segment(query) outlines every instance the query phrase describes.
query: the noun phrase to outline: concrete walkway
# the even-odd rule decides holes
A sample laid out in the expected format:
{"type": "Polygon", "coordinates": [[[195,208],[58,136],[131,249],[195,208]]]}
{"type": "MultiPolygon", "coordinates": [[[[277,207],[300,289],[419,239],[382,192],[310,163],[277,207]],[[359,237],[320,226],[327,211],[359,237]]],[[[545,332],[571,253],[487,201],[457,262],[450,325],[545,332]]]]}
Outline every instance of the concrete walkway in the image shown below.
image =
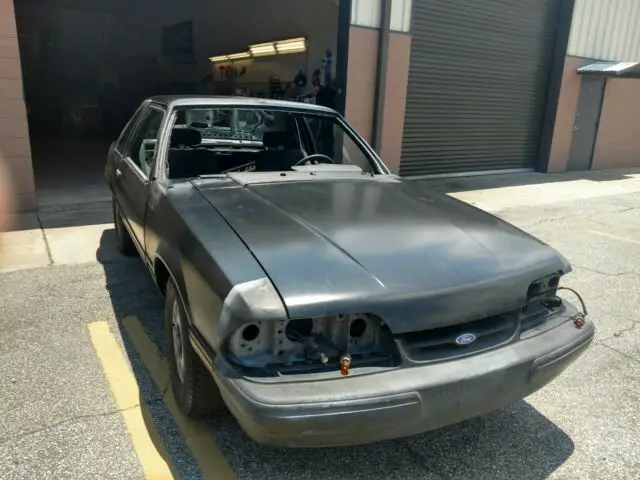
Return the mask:
{"type": "Polygon", "coordinates": [[[437,179],[417,180],[422,183],[491,212],[498,212],[514,208],[550,205],[563,202],[640,192],[640,168],[555,174],[527,173],[437,179]]]}
{"type": "MultiPolygon", "coordinates": [[[[0,234],[4,254],[0,258],[0,272],[40,267],[57,264],[78,264],[109,260],[117,255],[115,248],[102,249],[98,248],[105,232],[112,234],[111,206],[106,188],[99,186],[71,194],[53,194],[49,191],[44,197],[38,214],[21,215],[14,218],[12,231],[0,234]]],[[[558,174],[540,174],[536,173],[493,175],[459,178],[416,180],[434,189],[444,192],[487,211],[496,213],[507,210],[538,206],[550,206],[564,202],[582,200],[640,192],[640,169],[631,169],[558,174]]]]}
{"type": "Polygon", "coordinates": [[[98,201],[78,203],[77,198],[75,202],[41,205],[40,211],[36,214],[16,215],[11,220],[11,230],[0,234],[0,246],[2,253],[0,257],[0,272],[11,271],[48,266],[56,264],[78,264],[109,260],[118,254],[114,247],[99,249],[103,234],[113,234],[111,202],[101,197],[98,201]]]}

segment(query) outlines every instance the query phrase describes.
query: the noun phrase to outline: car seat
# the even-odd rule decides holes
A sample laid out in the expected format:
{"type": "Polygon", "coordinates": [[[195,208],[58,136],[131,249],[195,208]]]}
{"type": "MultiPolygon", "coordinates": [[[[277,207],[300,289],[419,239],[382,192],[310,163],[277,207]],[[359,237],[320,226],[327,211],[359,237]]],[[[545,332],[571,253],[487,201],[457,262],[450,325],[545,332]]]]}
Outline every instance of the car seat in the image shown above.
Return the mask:
{"type": "Polygon", "coordinates": [[[284,131],[266,131],[262,140],[265,150],[259,154],[256,164],[256,171],[287,171],[296,163],[303,158],[303,153],[301,150],[295,135],[291,135],[284,131]]]}
{"type": "Polygon", "coordinates": [[[174,128],[172,132],[168,157],[169,178],[173,179],[192,178],[200,175],[215,174],[220,173],[220,169],[215,153],[203,148],[197,148],[201,145],[202,139],[201,133],[197,130],[188,128],[174,128]]]}

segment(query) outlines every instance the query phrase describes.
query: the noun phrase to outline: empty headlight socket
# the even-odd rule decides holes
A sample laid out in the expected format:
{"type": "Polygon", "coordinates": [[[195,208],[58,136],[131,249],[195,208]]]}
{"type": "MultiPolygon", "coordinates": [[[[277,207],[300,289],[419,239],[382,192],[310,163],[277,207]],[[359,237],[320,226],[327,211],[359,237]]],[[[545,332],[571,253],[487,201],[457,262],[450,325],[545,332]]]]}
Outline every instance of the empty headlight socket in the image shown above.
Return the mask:
{"type": "Polygon", "coordinates": [[[542,304],[548,309],[553,310],[562,307],[562,299],[557,295],[557,291],[562,290],[566,290],[572,292],[578,299],[580,303],[582,311],[573,316],[571,319],[575,327],[579,329],[583,328],[586,322],[586,315],[588,314],[585,303],[579,293],[574,289],[567,287],[560,287],[559,285],[562,272],[559,272],[546,278],[531,283],[527,291],[527,298],[529,302],[533,300],[537,297],[548,295],[547,297],[541,299],[542,304]]]}

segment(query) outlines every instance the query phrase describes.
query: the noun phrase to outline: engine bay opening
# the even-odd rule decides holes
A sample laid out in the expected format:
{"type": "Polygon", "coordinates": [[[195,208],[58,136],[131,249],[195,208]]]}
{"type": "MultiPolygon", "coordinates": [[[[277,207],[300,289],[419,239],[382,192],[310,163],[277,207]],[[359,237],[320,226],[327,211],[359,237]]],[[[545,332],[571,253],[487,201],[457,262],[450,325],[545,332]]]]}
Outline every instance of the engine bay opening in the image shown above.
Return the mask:
{"type": "Polygon", "coordinates": [[[253,373],[276,375],[309,372],[316,370],[325,371],[344,369],[344,358],[350,358],[349,367],[356,372],[359,366],[380,365],[396,366],[398,359],[398,352],[391,333],[379,318],[366,314],[341,314],[334,316],[264,322],[260,325],[253,323],[243,326],[234,333],[228,342],[227,349],[230,360],[240,367],[253,370],[253,373]]]}
{"type": "Polygon", "coordinates": [[[299,342],[305,338],[312,334],[314,324],[312,319],[301,319],[297,320],[289,321],[286,327],[285,332],[287,339],[293,342],[299,342]]]}

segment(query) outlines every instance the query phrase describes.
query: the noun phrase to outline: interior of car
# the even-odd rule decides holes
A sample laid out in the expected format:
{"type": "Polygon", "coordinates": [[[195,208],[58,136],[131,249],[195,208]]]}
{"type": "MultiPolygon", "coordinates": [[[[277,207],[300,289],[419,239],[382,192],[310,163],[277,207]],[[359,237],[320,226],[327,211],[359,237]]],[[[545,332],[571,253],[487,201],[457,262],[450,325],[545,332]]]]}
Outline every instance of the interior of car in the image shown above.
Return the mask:
{"type": "MultiPolygon", "coordinates": [[[[216,115],[203,117],[204,121],[199,118],[197,122],[189,122],[184,115],[180,115],[172,130],[167,160],[168,178],[173,180],[248,171],[263,172],[276,172],[291,171],[293,167],[303,164],[354,164],[362,167],[361,163],[369,164],[365,154],[360,150],[359,155],[363,158],[356,162],[350,162],[348,154],[342,155],[343,148],[338,148],[339,156],[335,150],[336,138],[333,119],[329,118],[320,120],[286,112],[262,112],[253,115],[262,119],[261,123],[248,125],[243,119],[246,115],[231,115],[231,120],[223,127],[211,124],[210,119],[216,115]]],[[[366,165],[363,170],[372,170],[371,165],[366,165]]]]}
{"type": "Polygon", "coordinates": [[[175,128],[172,132],[168,157],[169,178],[174,179],[188,178],[206,175],[212,175],[240,171],[286,171],[303,158],[304,154],[297,139],[285,131],[270,131],[265,133],[262,139],[263,148],[248,147],[240,148],[230,146],[222,147],[203,144],[201,132],[194,128],[175,128]]]}

